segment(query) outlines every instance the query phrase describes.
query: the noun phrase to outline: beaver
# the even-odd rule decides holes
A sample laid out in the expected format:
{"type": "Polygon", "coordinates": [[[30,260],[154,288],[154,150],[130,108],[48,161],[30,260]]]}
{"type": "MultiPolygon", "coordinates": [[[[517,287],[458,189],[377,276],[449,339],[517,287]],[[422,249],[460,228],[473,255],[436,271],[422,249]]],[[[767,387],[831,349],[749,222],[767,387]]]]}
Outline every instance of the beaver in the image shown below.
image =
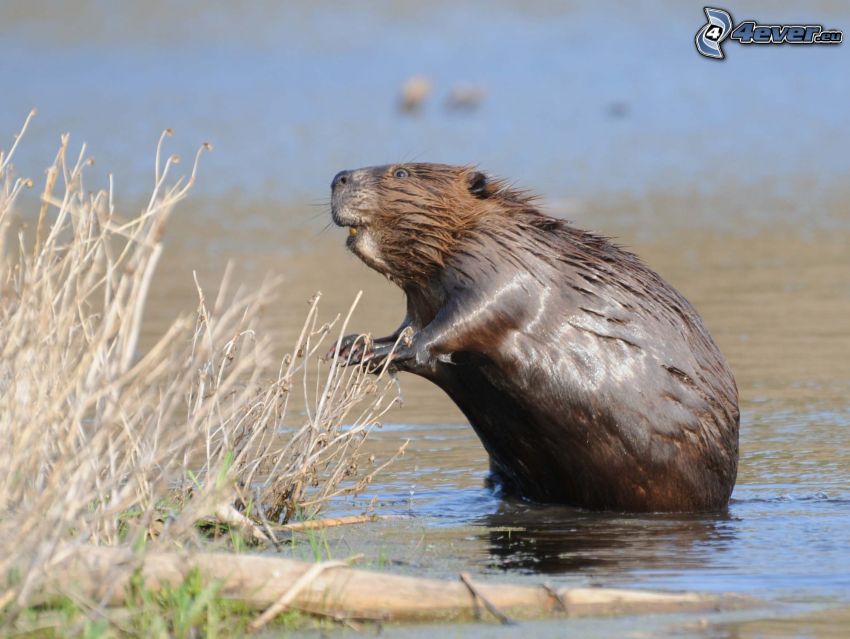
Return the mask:
{"type": "Polygon", "coordinates": [[[351,364],[365,363],[425,377],[446,392],[468,419],[490,457],[491,479],[506,492],[532,501],[564,504],[592,510],[697,512],[723,510],[728,503],[737,474],[739,414],[737,388],[731,370],[691,304],[636,256],[608,239],[541,212],[535,196],[470,166],[412,163],[342,171],[332,179],[332,221],[350,229],[346,246],[366,264],[399,286],[406,293],[407,313],[397,332],[366,344],[354,334],[341,341],[340,353],[351,364]]]}

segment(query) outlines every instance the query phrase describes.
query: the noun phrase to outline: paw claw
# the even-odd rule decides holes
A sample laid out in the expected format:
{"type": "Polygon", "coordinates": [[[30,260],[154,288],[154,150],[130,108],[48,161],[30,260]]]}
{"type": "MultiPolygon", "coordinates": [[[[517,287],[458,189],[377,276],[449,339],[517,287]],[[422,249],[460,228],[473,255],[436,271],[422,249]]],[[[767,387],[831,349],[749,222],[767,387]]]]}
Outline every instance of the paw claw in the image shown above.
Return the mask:
{"type": "Polygon", "coordinates": [[[326,360],[331,360],[338,355],[342,365],[355,365],[359,364],[363,357],[364,353],[368,352],[369,341],[368,337],[358,334],[351,334],[342,338],[339,343],[338,350],[336,343],[323,358],[326,360]]]}

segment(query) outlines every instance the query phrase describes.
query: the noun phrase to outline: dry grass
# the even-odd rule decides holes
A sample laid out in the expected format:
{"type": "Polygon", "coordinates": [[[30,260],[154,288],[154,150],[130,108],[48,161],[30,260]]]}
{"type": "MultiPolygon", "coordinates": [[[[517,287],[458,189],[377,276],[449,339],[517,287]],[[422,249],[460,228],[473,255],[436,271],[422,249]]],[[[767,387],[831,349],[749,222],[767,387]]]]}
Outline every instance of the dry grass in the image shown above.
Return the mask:
{"type": "Polygon", "coordinates": [[[12,231],[14,202],[28,181],[12,177],[11,154],[0,155],[0,260],[0,496],[0,607],[25,604],[51,566],[78,543],[192,547],[203,542],[197,522],[214,517],[245,524],[261,535],[267,521],[285,521],[299,508],[311,515],[336,494],[361,490],[378,468],[361,459],[360,448],[369,430],[393,403],[394,393],[386,372],[374,377],[358,367],[343,368],[336,359],[323,365],[316,354],[330,349],[329,335],[342,335],[347,321],[321,324],[314,298],[298,342],[282,363],[270,361],[268,341],[258,334],[257,315],[273,299],[274,281],[257,288],[232,290],[227,276],[213,301],[200,292],[197,312],[178,318],[146,353],[136,351],[151,281],[161,254],[163,229],[175,205],[186,196],[195,179],[201,148],[188,176],[170,183],[177,159],[161,153],[168,130],[157,147],[155,186],[145,211],[125,219],[116,214],[111,188],[89,195],[84,185],[85,147],[72,159],[66,135],[48,172],[33,239],[12,231]]]}

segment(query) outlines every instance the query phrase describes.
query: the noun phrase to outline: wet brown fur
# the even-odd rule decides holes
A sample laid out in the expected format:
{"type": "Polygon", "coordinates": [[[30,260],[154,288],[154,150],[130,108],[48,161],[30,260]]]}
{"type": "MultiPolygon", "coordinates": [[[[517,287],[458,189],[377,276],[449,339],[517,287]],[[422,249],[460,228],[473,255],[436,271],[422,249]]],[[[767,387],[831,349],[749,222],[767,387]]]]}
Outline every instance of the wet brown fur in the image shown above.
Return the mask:
{"type": "Polygon", "coordinates": [[[381,205],[374,213],[372,224],[379,234],[382,253],[389,267],[383,274],[403,288],[424,284],[435,272],[445,268],[452,255],[457,253],[474,240],[475,235],[489,227],[495,230],[507,223],[519,223],[525,218],[543,221],[535,206],[535,197],[523,191],[510,188],[506,181],[485,179],[479,186],[474,183],[483,177],[473,166],[459,167],[435,164],[407,165],[410,175],[407,179],[381,179],[375,185],[381,205]]]}
{"type": "Polygon", "coordinates": [[[350,171],[350,183],[342,188],[334,181],[334,218],[338,224],[356,226],[368,235],[369,251],[350,245],[367,263],[400,286],[408,296],[408,317],[403,325],[414,328],[414,346],[394,359],[395,366],[430,379],[444,389],[465,413],[489,452],[494,473],[525,497],[595,508],[626,510],[716,510],[728,503],[737,471],[739,417],[735,382],[723,357],[692,305],[637,257],[606,239],[539,212],[535,197],[467,166],[407,164],[350,171]],[[395,177],[401,167],[408,175],[395,177]],[[502,295],[509,285],[515,293],[502,295]]]}

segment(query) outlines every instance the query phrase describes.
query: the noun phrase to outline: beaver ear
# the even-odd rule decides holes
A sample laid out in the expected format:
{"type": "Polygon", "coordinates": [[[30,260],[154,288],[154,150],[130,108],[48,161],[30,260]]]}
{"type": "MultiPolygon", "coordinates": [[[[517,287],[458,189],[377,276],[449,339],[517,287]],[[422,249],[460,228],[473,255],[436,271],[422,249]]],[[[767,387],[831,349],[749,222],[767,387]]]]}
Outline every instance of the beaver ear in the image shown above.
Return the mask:
{"type": "Polygon", "coordinates": [[[474,171],[469,174],[467,178],[467,184],[469,192],[475,197],[482,199],[486,198],[489,194],[488,184],[488,178],[483,172],[474,171]]]}

